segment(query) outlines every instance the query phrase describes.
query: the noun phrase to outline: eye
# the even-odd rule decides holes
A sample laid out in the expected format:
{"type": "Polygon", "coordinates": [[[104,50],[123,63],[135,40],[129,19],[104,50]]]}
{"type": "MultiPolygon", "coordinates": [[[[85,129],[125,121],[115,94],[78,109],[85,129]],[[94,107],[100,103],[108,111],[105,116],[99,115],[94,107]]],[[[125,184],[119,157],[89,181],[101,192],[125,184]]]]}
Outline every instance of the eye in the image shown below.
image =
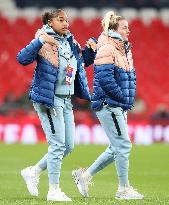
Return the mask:
{"type": "Polygon", "coordinates": [[[123,27],[123,30],[128,30],[128,28],[127,27],[123,27]]]}

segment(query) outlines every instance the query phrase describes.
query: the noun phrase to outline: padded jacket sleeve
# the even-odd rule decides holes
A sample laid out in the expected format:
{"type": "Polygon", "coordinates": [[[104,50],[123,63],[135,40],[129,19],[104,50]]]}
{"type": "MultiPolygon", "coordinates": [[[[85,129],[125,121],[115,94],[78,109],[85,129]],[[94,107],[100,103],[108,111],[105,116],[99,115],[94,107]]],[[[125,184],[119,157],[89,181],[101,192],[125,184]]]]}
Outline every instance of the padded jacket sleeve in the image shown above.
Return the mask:
{"type": "Polygon", "coordinates": [[[39,51],[42,47],[43,45],[40,41],[39,39],[35,39],[33,40],[24,48],[18,53],[17,58],[18,62],[23,65],[27,65],[32,63],[33,61],[37,59],[37,56],[39,51]]]}
{"type": "MultiPolygon", "coordinates": [[[[96,51],[94,51],[91,47],[85,46],[84,50],[83,48],[82,50],[82,54],[84,59],[85,67],[87,67],[95,62],[94,61],[96,55],[96,51]]],[[[98,44],[97,43],[96,39],[92,37],[93,38],[91,38],[87,41],[93,41],[94,44],[98,44]]]]}

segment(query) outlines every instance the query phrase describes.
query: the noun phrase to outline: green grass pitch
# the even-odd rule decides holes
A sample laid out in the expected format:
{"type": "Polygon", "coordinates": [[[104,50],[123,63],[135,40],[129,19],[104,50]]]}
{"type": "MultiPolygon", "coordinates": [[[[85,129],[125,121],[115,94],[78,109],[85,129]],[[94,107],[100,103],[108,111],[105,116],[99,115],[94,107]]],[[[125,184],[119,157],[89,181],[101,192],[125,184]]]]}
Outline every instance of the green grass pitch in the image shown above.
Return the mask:
{"type": "Polygon", "coordinates": [[[93,161],[106,147],[99,145],[76,145],[74,150],[63,162],[61,177],[61,187],[64,192],[74,200],[71,202],[55,202],[51,203],[46,201],[46,196],[48,189],[48,180],[46,171],[42,174],[40,179],[39,196],[36,198],[30,196],[20,175],[20,170],[35,163],[47,150],[47,145],[42,144],[32,145],[23,145],[19,144],[11,145],[0,144],[0,205],[39,205],[56,204],[63,205],[61,204],[80,205],[118,205],[129,204],[134,205],[141,204],[150,205],[148,204],[159,205],[169,204],[169,145],[165,144],[157,144],[149,146],[133,146],[130,158],[130,181],[132,186],[137,188],[139,192],[145,196],[145,200],[137,200],[123,201],[115,200],[114,196],[117,189],[117,179],[114,164],[110,165],[96,175],[93,180],[95,185],[90,188],[90,198],[82,198],[78,192],[76,187],[71,177],[71,171],[76,168],[89,166],[93,161]]]}

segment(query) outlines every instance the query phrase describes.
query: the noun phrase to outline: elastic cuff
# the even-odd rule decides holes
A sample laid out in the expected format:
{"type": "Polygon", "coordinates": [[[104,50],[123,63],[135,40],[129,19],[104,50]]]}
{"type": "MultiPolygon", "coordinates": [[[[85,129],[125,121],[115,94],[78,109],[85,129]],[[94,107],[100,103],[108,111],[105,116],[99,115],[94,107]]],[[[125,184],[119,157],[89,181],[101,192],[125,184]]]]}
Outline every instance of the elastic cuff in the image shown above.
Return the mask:
{"type": "Polygon", "coordinates": [[[39,37],[40,42],[44,45],[45,44],[45,40],[41,37],[39,37]]]}

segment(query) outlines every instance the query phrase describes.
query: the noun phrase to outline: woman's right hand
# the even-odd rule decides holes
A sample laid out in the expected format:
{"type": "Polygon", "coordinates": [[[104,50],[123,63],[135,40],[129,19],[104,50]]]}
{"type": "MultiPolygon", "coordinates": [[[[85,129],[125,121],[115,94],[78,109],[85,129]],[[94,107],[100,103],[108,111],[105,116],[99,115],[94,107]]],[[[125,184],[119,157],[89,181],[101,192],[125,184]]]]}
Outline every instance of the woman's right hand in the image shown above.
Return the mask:
{"type": "Polygon", "coordinates": [[[51,36],[46,33],[43,29],[38,29],[36,33],[35,34],[35,39],[39,38],[40,37],[46,42],[44,43],[48,43],[53,46],[58,46],[58,44],[56,40],[51,36]]]}

